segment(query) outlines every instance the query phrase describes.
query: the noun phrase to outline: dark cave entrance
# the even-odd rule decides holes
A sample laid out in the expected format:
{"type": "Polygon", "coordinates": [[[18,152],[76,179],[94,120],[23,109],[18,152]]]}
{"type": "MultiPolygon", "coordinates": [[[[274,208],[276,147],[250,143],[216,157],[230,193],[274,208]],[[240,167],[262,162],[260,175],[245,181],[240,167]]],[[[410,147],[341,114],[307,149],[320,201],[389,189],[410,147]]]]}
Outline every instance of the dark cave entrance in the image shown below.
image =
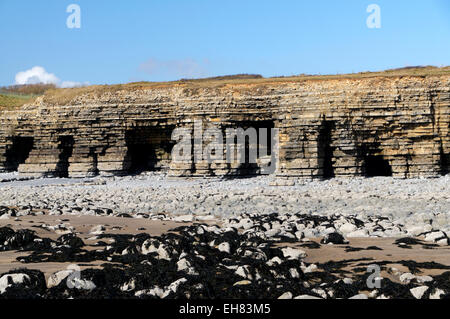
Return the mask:
{"type": "MultiPolygon", "coordinates": [[[[266,161],[270,161],[269,159],[271,158],[274,151],[275,142],[272,136],[272,131],[275,127],[274,121],[270,120],[263,120],[261,121],[241,121],[235,122],[233,127],[230,127],[231,129],[236,128],[242,128],[244,132],[250,128],[254,128],[256,131],[256,144],[251,140],[250,136],[245,136],[244,156],[245,158],[244,163],[241,163],[238,169],[230,177],[249,177],[261,174],[261,161],[263,157],[266,157],[266,161]],[[256,150],[256,160],[250,156],[250,150],[256,150]]],[[[226,130],[225,128],[223,133],[226,143],[226,130]]],[[[237,145],[237,137],[234,138],[235,145],[237,145]]]]}
{"type": "Polygon", "coordinates": [[[16,136],[12,138],[12,143],[11,147],[7,150],[6,155],[6,171],[17,171],[20,164],[24,164],[28,157],[33,147],[34,141],[34,137],[26,137],[16,136]]]}
{"type": "Polygon", "coordinates": [[[379,155],[369,155],[364,158],[363,171],[365,176],[367,177],[388,176],[392,176],[393,172],[392,173],[392,168],[388,160],[386,160],[383,156],[379,155]]]}
{"type": "Polygon", "coordinates": [[[56,175],[59,177],[69,177],[69,160],[73,153],[74,141],[74,136],[59,136],[58,140],[59,160],[57,164],[56,171],[56,175]]]}
{"type": "Polygon", "coordinates": [[[332,132],[334,129],[335,124],[331,121],[324,121],[321,126],[319,133],[318,142],[318,153],[319,169],[322,168],[322,176],[326,179],[335,177],[334,169],[333,164],[333,154],[334,150],[331,145],[332,141],[332,132]]]}
{"type": "Polygon", "coordinates": [[[127,149],[127,154],[126,159],[128,162],[128,167],[127,172],[131,174],[138,174],[147,171],[156,171],[169,168],[171,156],[171,152],[175,142],[171,140],[171,137],[174,126],[168,126],[166,127],[141,127],[126,131],[125,137],[127,149]]]}
{"type": "Polygon", "coordinates": [[[445,154],[445,153],[442,146],[441,145],[440,152],[440,165],[441,175],[445,176],[445,175],[449,174],[450,164],[450,154],[445,154]]]}

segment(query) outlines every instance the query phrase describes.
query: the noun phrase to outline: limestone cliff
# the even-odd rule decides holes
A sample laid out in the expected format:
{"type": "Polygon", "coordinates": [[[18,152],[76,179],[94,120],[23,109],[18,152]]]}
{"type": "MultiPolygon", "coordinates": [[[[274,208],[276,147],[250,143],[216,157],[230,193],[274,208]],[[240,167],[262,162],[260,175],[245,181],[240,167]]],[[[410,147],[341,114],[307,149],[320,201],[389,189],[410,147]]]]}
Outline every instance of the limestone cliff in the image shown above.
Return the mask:
{"type": "Polygon", "coordinates": [[[14,170],[31,175],[82,176],[98,174],[125,174],[140,166],[149,169],[167,169],[175,176],[198,175],[229,175],[244,174],[240,166],[226,163],[188,163],[184,165],[172,163],[170,155],[172,146],[171,135],[174,128],[181,127],[192,129],[194,120],[202,120],[204,127],[215,126],[222,129],[230,127],[274,127],[279,129],[279,163],[276,174],[280,176],[312,177],[391,175],[404,178],[423,176],[430,177],[448,173],[450,148],[450,75],[433,76],[381,77],[289,81],[267,80],[196,86],[181,83],[132,88],[103,89],[99,92],[81,90],[66,103],[54,103],[46,96],[19,110],[2,112],[0,122],[0,170],[14,170]]]}

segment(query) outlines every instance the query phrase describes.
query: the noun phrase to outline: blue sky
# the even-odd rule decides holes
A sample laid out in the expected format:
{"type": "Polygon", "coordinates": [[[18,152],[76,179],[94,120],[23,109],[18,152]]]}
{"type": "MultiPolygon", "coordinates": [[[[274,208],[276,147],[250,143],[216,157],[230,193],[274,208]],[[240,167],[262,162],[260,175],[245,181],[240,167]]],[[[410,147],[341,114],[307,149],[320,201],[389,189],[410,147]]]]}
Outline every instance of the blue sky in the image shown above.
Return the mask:
{"type": "Polygon", "coordinates": [[[217,1],[213,0],[113,0],[38,0],[0,0],[0,27],[2,34],[0,57],[0,85],[14,84],[16,73],[40,66],[61,80],[92,84],[121,83],[136,81],[159,81],[242,73],[255,73],[268,76],[302,74],[329,74],[377,70],[416,65],[450,65],[450,3],[446,0],[347,0],[343,1],[329,0],[238,0],[217,1]],[[369,29],[366,25],[367,14],[366,9],[369,4],[378,4],[381,9],[381,29],[369,29]],[[72,3],[81,6],[81,29],[68,29],[66,7],[72,3]]]}

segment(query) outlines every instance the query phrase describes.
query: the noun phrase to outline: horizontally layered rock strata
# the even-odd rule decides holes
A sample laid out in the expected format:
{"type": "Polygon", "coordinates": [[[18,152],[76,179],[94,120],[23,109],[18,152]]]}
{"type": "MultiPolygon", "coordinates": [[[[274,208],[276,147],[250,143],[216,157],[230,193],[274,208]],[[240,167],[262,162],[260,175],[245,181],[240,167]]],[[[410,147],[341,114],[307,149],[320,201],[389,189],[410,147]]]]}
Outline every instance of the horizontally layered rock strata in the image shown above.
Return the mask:
{"type": "Polygon", "coordinates": [[[149,170],[157,169],[168,170],[175,176],[204,176],[208,175],[229,176],[261,173],[258,167],[250,167],[238,163],[194,161],[194,150],[191,162],[173,163],[170,153],[175,142],[171,140],[173,129],[183,127],[192,131],[195,121],[200,121],[205,129],[212,126],[223,130],[235,127],[275,127],[279,132],[278,151],[279,159],[275,175],[308,178],[322,177],[390,175],[403,178],[430,177],[448,173],[450,160],[450,76],[419,77],[377,77],[361,79],[282,81],[263,80],[259,82],[196,86],[181,83],[136,89],[105,90],[97,94],[89,93],[78,95],[65,105],[52,105],[39,97],[33,105],[18,110],[2,112],[0,120],[0,170],[17,170],[25,175],[44,176],[67,176],[78,177],[99,174],[128,174],[140,169],[149,170]]]}

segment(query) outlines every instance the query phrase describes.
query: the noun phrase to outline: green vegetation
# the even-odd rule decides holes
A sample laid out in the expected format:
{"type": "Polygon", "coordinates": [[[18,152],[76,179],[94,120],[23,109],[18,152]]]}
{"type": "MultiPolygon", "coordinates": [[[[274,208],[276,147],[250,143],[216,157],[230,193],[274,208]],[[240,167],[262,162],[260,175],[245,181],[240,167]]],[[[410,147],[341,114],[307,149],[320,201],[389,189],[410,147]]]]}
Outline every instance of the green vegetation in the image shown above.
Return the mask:
{"type": "Polygon", "coordinates": [[[56,88],[56,86],[52,84],[34,84],[32,85],[16,85],[5,87],[0,87],[0,111],[6,110],[10,110],[18,108],[22,106],[27,103],[31,103],[36,97],[44,94],[47,90],[56,88]]]}
{"type": "Polygon", "coordinates": [[[22,106],[27,103],[32,102],[35,98],[35,96],[24,96],[20,95],[2,94],[0,92],[0,111],[6,110],[10,110],[21,107],[22,106]]]}

